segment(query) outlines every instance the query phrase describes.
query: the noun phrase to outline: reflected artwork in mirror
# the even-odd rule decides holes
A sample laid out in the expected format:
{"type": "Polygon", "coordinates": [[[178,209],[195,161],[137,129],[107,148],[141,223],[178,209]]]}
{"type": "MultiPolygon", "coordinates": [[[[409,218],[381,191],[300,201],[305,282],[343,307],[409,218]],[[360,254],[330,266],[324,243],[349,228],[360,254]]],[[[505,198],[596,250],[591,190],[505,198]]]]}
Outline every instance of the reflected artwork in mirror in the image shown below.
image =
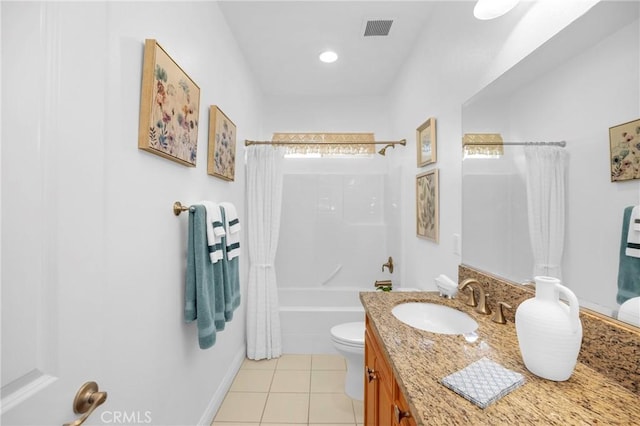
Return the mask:
{"type": "Polygon", "coordinates": [[[600,2],[465,103],[462,112],[463,135],[497,134],[505,141],[500,152],[476,150],[475,155],[468,155],[465,148],[462,167],[462,263],[518,283],[527,283],[533,281],[535,264],[530,235],[527,202],[527,163],[524,146],[509,144],[508,141],[566,141],[566,157],[564,192],[564,234],[558,274],[563,283],[577,295],[582,306],[616,318],[620,305],[617,301],[620,252],[624,209],[640,203],[640,182],[636,180],[611,183],[609,128],[640,117],[640,5],[635,2],[600,2]]]}

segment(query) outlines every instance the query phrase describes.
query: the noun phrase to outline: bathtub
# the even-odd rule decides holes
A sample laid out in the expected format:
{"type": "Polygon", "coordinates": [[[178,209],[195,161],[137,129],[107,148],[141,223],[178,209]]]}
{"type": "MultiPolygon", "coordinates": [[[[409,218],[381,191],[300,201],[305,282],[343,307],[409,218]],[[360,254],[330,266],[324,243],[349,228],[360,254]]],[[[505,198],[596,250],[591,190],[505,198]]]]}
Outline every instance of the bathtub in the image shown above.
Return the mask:
{"type": "Polygon", "coordinates": [[[282,335],[282,345],[283,353],[292,354],[330,354],[337,353],[333,346],[330,335],[330,329],[335,325],[347,322],[364,321],[365,315],[359,297],[359,291],[374,291],[370,288],[344,287],[346,288],[280,288],[278,294],[280,316],[282,335]]]}

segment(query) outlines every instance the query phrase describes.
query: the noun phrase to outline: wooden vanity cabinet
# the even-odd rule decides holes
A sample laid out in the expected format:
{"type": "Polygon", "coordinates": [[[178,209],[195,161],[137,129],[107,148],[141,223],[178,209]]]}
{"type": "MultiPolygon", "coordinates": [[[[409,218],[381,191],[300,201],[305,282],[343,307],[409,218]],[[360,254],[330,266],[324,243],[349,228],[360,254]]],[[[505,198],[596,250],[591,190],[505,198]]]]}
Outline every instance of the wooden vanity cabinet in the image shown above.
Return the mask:
{"type": "Polygon", "coordinates": [[[365,396],[365,426],[416,426],[415,420],[411,417],[407,403],[381,350],[380,345],[370,327],[368,315],[366,319],[365,344],[365,369],[364,374],[365,396]]]}

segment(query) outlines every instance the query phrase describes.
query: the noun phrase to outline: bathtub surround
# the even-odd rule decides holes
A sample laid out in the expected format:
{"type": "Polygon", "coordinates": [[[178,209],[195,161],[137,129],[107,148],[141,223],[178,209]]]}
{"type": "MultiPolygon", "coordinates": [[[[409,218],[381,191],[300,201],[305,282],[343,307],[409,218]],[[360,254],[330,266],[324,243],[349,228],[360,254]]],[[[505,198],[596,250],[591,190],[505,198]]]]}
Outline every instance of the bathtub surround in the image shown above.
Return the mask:
{"type": "Polygon", "coordinates": [[[281,216],[282,194],[282,162],[284,154],[283,149],[269,146],[252,146],[247,149],[247,205],[248,239],[250,266],[247,296],[247,357],[254,360],[277,358],[282,354],[282,348],[276,277],[274,262],[278,244],[281,216]]]}
{"type": "Polygon", "coordinates": [[[393,222],[391,194],[399,191],[390,181],[391,177],[386,169],[388,158],[377,156],[372,157],[330,158],[285,158],[282,221],[276,264],[279,288],[305,288],[373,287],[375,280],[389,279],[391,275],[387,269],[382,272],[381,265],[393,254],[392,247],[401,236],[388,231],[390,227],[399,225],[393,222]]]}
{"type": "Polygon", "coordinates": [[[296,354],[335,354],[336,350],[331,340],[330,329],[339,324],[364,320],[364,310],[359,300],[359,293],[363,291],[375,291],[371,288],[346,287],[332,288],[297,288],[279,288],[278,292],[282,335],[282,347],[283,353],[296,354]]]}

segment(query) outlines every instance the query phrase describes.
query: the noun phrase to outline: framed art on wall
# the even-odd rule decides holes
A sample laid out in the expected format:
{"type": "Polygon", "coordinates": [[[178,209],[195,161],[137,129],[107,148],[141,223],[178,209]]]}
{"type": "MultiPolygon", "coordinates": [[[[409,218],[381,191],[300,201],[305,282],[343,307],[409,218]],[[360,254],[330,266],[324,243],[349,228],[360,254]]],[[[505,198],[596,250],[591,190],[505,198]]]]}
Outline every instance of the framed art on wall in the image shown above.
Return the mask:
{"type": "Polygon", "coordinates": [[[423,238],[433,241],[437,243],[439,234],[439,209],[438,202],[439,198],[438,189],[438,169],[434,169],[424,173],[418,174],[416,178],[416,228],[417,236],[423,238]]]}
{"type": "Polygon", "coordinates": [[[622,181],[634,179],[640,179],[640,119],[628,122],[609,128],[610,150],[611,181],[622,181]]]}
{"type": "Polygon", "coordinates": [[[190,167],[196,166],[199,112],[200,88],[165,51],[154,39],[145,40],[142,80],[138,143],[139,148],[190,167]]]}
{"type": "Polygon", "coordinates": [[[432,117],[426,120],[422,125],[417,128],[417,164],[419,168],[436,162],[437,156],[436,125],[436,119],[432,117]]]}
{"type": "Polygon", "coordinates": [[[208,174],[230,181],[234,181],[235,169],[236,147],[236,126],[216,105],[210,106],[209,134],[208,157],[208,174]]]}

